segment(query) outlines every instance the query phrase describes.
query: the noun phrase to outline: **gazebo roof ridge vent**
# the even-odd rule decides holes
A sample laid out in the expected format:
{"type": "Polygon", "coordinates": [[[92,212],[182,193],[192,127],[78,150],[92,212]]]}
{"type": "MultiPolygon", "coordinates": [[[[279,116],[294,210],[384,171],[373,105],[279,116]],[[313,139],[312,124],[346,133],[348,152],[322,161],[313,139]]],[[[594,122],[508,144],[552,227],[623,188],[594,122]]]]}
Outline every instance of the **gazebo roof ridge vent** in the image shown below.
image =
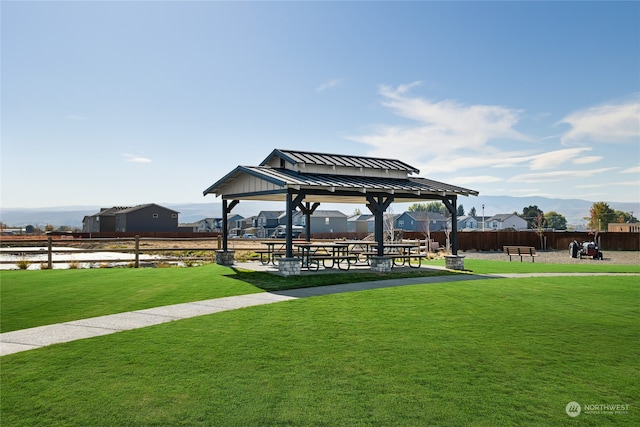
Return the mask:
{"type": "Polygon", "coordinates": [[[293,170],[302,173],[313,173],[370,176],[406,178],[411,174],[420,174],[418,169],[399,160],[374,157],[336,154],[283,149],[275,149],[270,154],[259,166],[293,170]]]}

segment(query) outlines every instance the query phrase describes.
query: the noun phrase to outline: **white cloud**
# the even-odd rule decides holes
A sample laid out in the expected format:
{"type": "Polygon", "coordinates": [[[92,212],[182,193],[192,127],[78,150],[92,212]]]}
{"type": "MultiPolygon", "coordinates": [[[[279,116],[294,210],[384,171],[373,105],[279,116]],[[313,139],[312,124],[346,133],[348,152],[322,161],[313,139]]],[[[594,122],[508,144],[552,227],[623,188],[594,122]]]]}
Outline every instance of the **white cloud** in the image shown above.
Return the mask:
{"type": "MultiPolygon", "coordinates": [[[[380,93],[383,97],[382,104],[398,116],[416,121],[413,125],[396,126],[388,125],[379,126],[370,134],[350,138],[374,147],[370,155],[395,158],[403,157],[397,153],[410,153],[413,157],[412,164],[417,164],[419,169],[427,173],[440,172],[453,172],[457,170],[482,167],[489,168],[527,167],[532,170],[553,169],[568,161],[578,161],[579,156],[592,148],[572,148],[549,151],[539,154],[531,153],[537,146],[529,144],[526,150],[513,150],[505,151],[489,144],[494,140],[511,140],[512,147],[519,141],[526,141],[530,143],[534,140],[515,129],[522,111],[495,105],[465,105],[452,100],[446,100],[435,102],[423,98],[410,95],[410,90],[421,83],[415,82],[410,84],[396,87],[380,86],[380,93]]],[[[586,163],[596,161],[594,157],[581,162],[586,163]]]]}
{"type": "Polygon", "coordinates": [[[602,142],[636,142],[640,135],[640,103],[635,99],[620,103],[612,103],[594,107],[572,113],[559,122],[569,124],[572,128],[562,136],[562,142],[585,139],[602,142]]]}
{"type": "Polygon", "coordinates": [[[542,182],[552,182],[563,181],[571,179],[579,179],[588,178],[601,173],[608,172],[617,168],[599,168],[601,169],[582,170],[570,171],[572,170],[556,171],[543,173],[527,174],[522,174],[516,175],[508,179],[508,181],[513,182],[533,183],[542,182]]]}
{"type": "Polygon", "coordinates": [[[576,185],[576,188],[602,188],[604,187],[611,188],[611,186],[639,186],[640,183],[637,181],[620,181],[618,182],[610,182],[600,183],[588,184],[576,185]]]}
{"type": "Polygon", "coordinates": [[[67,114],[66,117],[67,119],[79,121],[81,120],[85,120],[86,118],[82,116],[75,114],[67,114]]]}
{"type": "Polygon", "coordinates": [[[554,168],[574,158],[584,151],[589,151],[592,149],[584,147],[586,148],[577,148],[556,150],[536,155],[531,156],[530,166],[530,170],[550,169],[554,168]]]}
{"type": "Polygon", "coordinates": [[[130,154],[124,154],[125,160],[126,162],[137,163],[151,163],[152,161],[151,159],[144,157],[134,155],[130,154]]]}
{"type": "Polygon", "coordinates": [[[583,156],[585,157],[580,157],[573,160],[572,163],[577,164],[588,164],[597,162],[603,159],[603,157],[601,156],[583,156]]]}
{"type": "Polygon", "coordinates": [[[640,173],[640,165],[638,166],[632,167],[621,171],[620,173],[640,173]]]}
{"type": "Polygon", "coordinates": [[[503,178],[495,176],[487,175],[482,176],[467,176],[455,177],[447,180],[453,184],[458,185],[476,184],[483,183],[493,183],[503,181],[503,178]]]}
{"type": "Polygon", "coordinates": [[[316,89],[317,92],[321,92],[334,87],[341,83],[343,79],[333,79],[327,81],[323,83],[319,86],[316,89]]]}

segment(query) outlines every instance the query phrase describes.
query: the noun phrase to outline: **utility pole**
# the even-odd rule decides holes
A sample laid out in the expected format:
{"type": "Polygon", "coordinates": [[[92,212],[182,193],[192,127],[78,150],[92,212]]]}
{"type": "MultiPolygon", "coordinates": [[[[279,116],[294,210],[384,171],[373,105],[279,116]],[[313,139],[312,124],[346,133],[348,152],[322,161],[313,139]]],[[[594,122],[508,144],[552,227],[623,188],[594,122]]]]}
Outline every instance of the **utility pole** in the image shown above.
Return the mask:
{"type": "Polygon", "coordinates": [[[485,229],[485,216],[484,212],[485,206],[486,205],[482,204],[482,230],[484,233],[485,229]]]}

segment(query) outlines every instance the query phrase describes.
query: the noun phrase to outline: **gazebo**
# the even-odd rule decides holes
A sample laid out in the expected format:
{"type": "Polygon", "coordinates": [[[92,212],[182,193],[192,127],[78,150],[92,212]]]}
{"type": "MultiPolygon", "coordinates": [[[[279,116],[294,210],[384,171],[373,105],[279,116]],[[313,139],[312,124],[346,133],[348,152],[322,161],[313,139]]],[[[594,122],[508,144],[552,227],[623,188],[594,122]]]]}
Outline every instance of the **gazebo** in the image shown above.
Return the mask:
{"type": "MultiPolygon", "coordinates": [[[[457,218],[457,196],[479,195],[477,191],[410,175],[419,174],[419,170],[399,160],[359,156],[322,153],[281,149],[274,149],[259,166],[238,166],[203,192],[204,196],[211,194],[222,197],[223,213],[223,230],[227,230],[227,218],[232,209],[242,200],[282,201],[286,203],[286,256],[280,259],[280,272],[295,270],[295,264],[299,275],[299,260],[293,256],[292,225],[292,214],[297,208],[306,215],[307,239],[310,235],[310,216],[322,202],[365,204],[375,217],[374,235],[377,242],[377,258],[372,260],[371,268],[375,271],[384,271],[389,263],[385,260],[383,243],[384,213],[392,202],[421,202],[427,200],[440,200],[446,207],[452,218],[451,242],[453,258],[458,258],[457,218]]],[[[226,231],[223,235],[223,246],[217,258],[220,263],[228,265],[233,264],[233,252],[228,251],[228,239],[226,231]]],[[[463,262],[452,260],[451,265],[455,268],[463,262]]]]}

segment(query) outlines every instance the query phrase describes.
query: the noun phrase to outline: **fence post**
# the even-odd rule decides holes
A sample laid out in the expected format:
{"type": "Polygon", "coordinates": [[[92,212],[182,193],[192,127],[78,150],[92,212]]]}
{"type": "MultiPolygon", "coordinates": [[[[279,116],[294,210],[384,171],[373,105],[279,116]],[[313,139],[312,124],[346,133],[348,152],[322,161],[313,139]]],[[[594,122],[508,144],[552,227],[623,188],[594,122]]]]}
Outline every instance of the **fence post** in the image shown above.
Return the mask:
{"type": "Polygon", "coordinates": [[[135,235],[135,265],[134,263],[135,268],[139,268],[139,243],[140,237],[139,235],[135,235]]]}
{"type": "Polygon", "coordinates": [[[219,235],[217,237],[217,250],[220,250],[222,247],[222,237],[223,236],[219,235]]]}
{"type": "Polygon", "coordinates": [[[47,242],[47,246],[48,250],[47,251],[48,257],[47,268],[49,269],[53,269],[52,254],[52,237],[50,236],[48,236],[47,242]]]}

